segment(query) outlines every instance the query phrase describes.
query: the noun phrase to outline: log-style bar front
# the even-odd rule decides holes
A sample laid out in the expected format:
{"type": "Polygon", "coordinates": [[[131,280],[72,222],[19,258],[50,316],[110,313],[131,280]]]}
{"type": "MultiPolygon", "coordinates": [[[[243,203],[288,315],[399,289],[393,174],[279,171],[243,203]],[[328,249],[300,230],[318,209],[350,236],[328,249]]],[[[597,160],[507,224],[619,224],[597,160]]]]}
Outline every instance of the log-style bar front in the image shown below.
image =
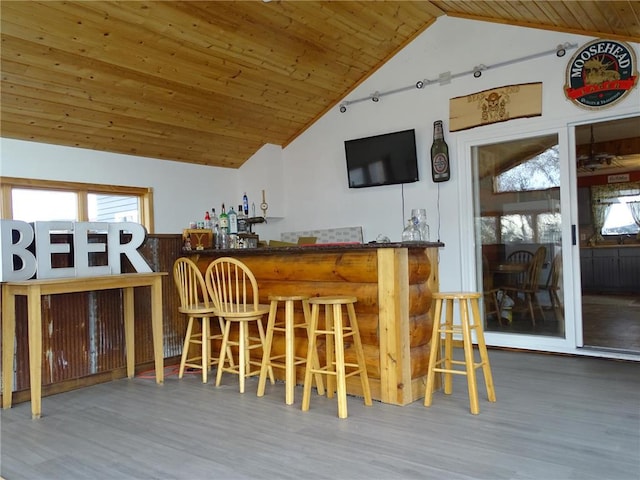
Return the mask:
{"type": "MultiPolygon", "coordinates": [[[[366,359],[372,397],[382,402],[398,405],[406,405],[424,396],[432,322],[432,292],[438,291],[438,249],[444,244],[431,242],[391,243],[301,246],[224,250],[209,249],[184,253],[196,262],[203,273],[211,261],[222,256],[230,256],[238,258],[250,267],[259,284],[260,303],[268,303],[268,295],[305,295],[309,296],[346,295],[357,297],[356,312],[366,359]]],[[[362,396],[359,378],[348,378],[347,389],[348,394],[362,396]]],[[[296,338],[296,354],[305,357],[307,345],[306,338],[296,338]]],[[[284,339],[274,337],[272,351],[276,354],[284,353],[284,339]]],[[[354,361],[355,353],[350,345],[345,351],[346,361],[354,361]]],[[[297,384],[301,384],[304,375],[303,366],[296,371],[297,384]]],[[[294,315],[302,317],[302,311],[296,311],[294,315]]],[[[285,372],[276,371],[276,376],[285,372]]]]}

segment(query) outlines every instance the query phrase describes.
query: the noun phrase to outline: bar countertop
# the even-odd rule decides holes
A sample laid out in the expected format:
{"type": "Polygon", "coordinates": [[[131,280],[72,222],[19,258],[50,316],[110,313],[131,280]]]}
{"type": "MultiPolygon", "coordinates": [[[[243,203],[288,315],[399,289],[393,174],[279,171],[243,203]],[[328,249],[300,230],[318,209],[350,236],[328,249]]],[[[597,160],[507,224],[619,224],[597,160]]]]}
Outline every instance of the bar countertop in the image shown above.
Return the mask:
{"type": "Polygon", "coordinates": [[[217,254],[224,253],[236,255],[249,254],[253,255],[258,254],[266,254],[290,252],[293,253],[316,252],[377,249],[392,248],[437,248],[444,247],[444,243],[440,242],[431,242],[413,241],[411,242],[396,242],[380,243],[376,242],[362,243],[351,242],[339,243],[315,244],[277,246],[272,246],[252,248],[224,249],[205,249],[199,250],[195,249],[189,250],[183,249],[183,254],[217,254]]]}
{"type": "MultiPolygon", "coordinates": [[[[183,255],[191,257],[202,273],[206,272],[213,259],[228,256],[238,258],[250,268],[260,286],[259,299],[261,303],[268,304],[272,295],[302,295],[310,297],[339,295],[357,297],[355,308],[373,398],[388,404],[406,405],[424,396],[426,376],[430,353],[429,346],[432,329],[432,292],[439,291],[438,268],[438,250],[445,245],[438,242],[355,243],[288,244],[269,247],[226,249],[183,250],[183,255]]],[[[347,393],[362,396],[362,384],[356,376],[347,379],[347,393]]],[[[307,356],[307,344],[302,336],[296,339],[297,356],[307,356]]],[[[285,354],[284,340],[273,345],[272,353],[277,356],[285,354]]],[[[345,358],[355,359],[356,354],[351,345],[345,349],[345,358]]],[[[299,384],[304,375],[304,368],[298,368],[296,375],[299,384]]],[[[295,314],[301,319],[303,315],[301,306],[295,314]]],[[[283,320],[284,311],[275,312],[283,320]]],[[[260,353],[253,360],[261,361],[260,353]]]]}

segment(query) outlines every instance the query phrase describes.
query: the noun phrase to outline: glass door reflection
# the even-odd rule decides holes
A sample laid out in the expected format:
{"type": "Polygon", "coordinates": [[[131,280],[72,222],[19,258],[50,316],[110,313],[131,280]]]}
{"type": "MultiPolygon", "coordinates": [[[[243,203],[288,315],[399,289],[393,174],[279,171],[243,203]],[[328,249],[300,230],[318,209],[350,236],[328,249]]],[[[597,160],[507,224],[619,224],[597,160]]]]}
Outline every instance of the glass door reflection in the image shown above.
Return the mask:
{"type": "Polygon", "coordinates": [[[478,267],[478,281],[484,292],[485,330],[564,337],[565,332],[562,281],[560,183],[560,163],[557,134],[553,134],[474,147],[474,208],[478,267]]]}

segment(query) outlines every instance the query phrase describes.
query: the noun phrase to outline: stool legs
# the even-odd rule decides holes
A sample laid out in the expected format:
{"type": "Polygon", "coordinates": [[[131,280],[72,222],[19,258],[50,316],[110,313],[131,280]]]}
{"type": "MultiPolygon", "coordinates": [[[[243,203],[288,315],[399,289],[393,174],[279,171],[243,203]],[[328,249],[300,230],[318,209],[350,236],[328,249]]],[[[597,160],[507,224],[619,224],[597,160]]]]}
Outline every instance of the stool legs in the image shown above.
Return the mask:
{"type": "Polygon", "coordinates": [[[462,374],[467,376],[467,381],[471,414],[479,414],[476,368],[482,367],[489,401],[495,402],[496,398],[490,366],[482,326],[478,299],[481,295],[474,293],[466,294],[462,293],[448,294],[434,294],[435,304],[430,354],[424,405],[431,406],[436,373],[444,373],[444,394],[452,394],[452,374],[462,374]],[[462,341],[464,352],[464,361],[457,361],[453,359],[453,333],[462,334],[462,341]],[[480,362],[475,364],[471,331],[476,330],[476,335],[480,357],[480,362]],[[455,300],[459,302],[460,320],[460,325],[453,325],[453,312],[455,300]],[[446,314],[443,324],[442,319],[442,305],[446,306],[446,314]],[[464,365],[464,370],[454,369],[454,365],[464,365]],[[440,356],[444,340],[444,359],[440,356]],[[471,304],[471,315],[468,309],[471,304]]]}
{"type": "MultiPolygon", "coordinates": [[[[435,365],[437,365],[440,359],[440,321],[442,309],[442,302],[436,300],[434,311],[434,316],[432,320],[432,332],[430,348],[429,363],[425,393],[424,405],[427,407],[431,405],[435,381],[435,365]]],[[[445,393],[448,393],[446,387],[445,388],[445,393]]]]}
{"type": "Polygon", "coordinates": [[[262,397],[264,394],[266,382],[266,377],[268,365],[270,364],[270,359],[274,328],[276,317],[278,301],[272,300],[270,304],[270,310],[267,325],[267,331],[265,337],[265,344],[258,385],[257,394],[258,397],[262,397]]]}
{"type": "Polygon", "coordinates": [[[319,307],[323,300],[321,296],[312,300],[309,344],[303,393],[302,410],[309,411],[312,374],[322,373],[327,375],[327,398],[332,398],[337,386],[338,406],[338,418],[347,418],[346,378],[359,373],[361,381],[365,405],[372,406],[372,401],[366,369],[364,354],[359,333],[353,300],[347,301],[330,298],[325,302],[325,329],[318,328],[319,307]],[[326,355],[326,366],[320,367],[315,365],[314,358],[317,354],[317,335],[325,335],[326,355]],[[357,359],[357,364],[346,364],[344,354],[344,338],[351,336],[357,359]],[[343,322],[342,305],[346,305],[348,322],[348,328],[343,322]],[[346,367],[356,368],[347,374],[346,367]]]}
{"type": "MultiPolygon", "coordinates": [[[[234,320],[225,318],[223,322],[223,337],[218,364],[218,368],[216,378],[216,386],[220,386],[223,371],[239,374],[239,385],[240,393],[244,393],[245,387],[245,380],[247,377],[259,374],[261,370],[252,370],[252,365],[259,365],[256,361],[251,362],[250,353],[251,350],[257,348],[264,348],[266,340],[265,335],[260,318],[234,320]],[[238,345],[238,366],[234,365],[231,355],[229,353],[229,366],[226,366],[225,359],[226,352],[230,352],[230,345],[238,345]],[[229,340],[231,326],[232,322],[238,324],[238,342],[229,340]],[[256,321],[259,335],[259,338],[252,338],[249,334],[249,322],[256,321]]],[[[268,365],[267,372],[272,383],[275,382],[272,368],[268,365]]]]}
{"type": "Polygon", "coordinates": [[[211,359],[210,346],[210,317],[201,317],[201,334],[193,335],[193,325],[196,318],[190,316],[188,322],[184,341],[179,369],[178,378],[182,378],[187,365],[191,367],[198,367],[202,369],[202,382],[207,384],[208,376],[209,367],[216,362],[211,359]],[[190,344],[200,344],[201,348],[200,357],[194,357],[188,358],[190,344]],[[200,360],[200,365],[191,362],[195,360],[200,360]],[[196,341],[194,337],[200,338],[196,341]]]}
{"type": "Polygon", "coordinates": [[[496,398],[495,391],[490,364],[488,354],[484,337],[479,304],[476,301],[471,303],[473,317],[477,326],[476,333],[478,348],[480,355],[484,378],[488,396],[488,400],[491,402],[496,402],[496,398]]]}
{"type": "Polygon", "coordinates": [[[296,381],[295,360],[294,324],[294,308],[293,301],[286,301],[285,304],[285,385],[285,403],[290,406],[294,401],[294,389],[296,381]]]}
{"type": "MultiPolygon", "coordinates": [[[[306,363],[306,359],[299,359],[295,354],[295,328],[304,327],[308,339],[309,336],[309,323],[310,315],[308,299],[302,296],[293,296],[289,297],[275,296],[271,298],[270,309],[265,338],[265,344],[258,386],[257,396],[262,397],[265,391],[267,370],[272,366],[282,367],[284,365],[275,365],[271,361],[282,356],[272,358],[271,353],[273,341],[273,332],[276,330],[285,332],[285,353],[284,357],[285,381],[285,402],[288,406],[294,403],[294,394],[296,382],[296,365],[306,363]],[[303,324],[294,324],[294,301],[301,301],[305,320],[303,324]],[[279,301],[284,301],[285,311],[284,329],[276,327],[277,310],[279,301]]],[[[316,374],[316,385],[320,394],[324,393],[323,381],[320,374],[316,374]]],[[[316,353],[313,360],[313,365],[318,366],[319,362],[316,353]]]]}

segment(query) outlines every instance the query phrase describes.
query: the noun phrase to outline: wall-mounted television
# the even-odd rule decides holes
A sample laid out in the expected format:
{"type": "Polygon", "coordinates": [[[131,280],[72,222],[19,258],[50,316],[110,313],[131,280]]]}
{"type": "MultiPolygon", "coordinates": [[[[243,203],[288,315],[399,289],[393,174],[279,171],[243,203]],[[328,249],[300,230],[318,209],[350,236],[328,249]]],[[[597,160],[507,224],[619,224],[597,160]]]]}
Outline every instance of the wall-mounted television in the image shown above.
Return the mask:
{"type": "Polygon", "coordinates": [[[357,188],[417,182],[419,180],[418,171],[415,135],[415,129],[407,130],[345,141],[345,149],[349,188],[357,188]]]}

